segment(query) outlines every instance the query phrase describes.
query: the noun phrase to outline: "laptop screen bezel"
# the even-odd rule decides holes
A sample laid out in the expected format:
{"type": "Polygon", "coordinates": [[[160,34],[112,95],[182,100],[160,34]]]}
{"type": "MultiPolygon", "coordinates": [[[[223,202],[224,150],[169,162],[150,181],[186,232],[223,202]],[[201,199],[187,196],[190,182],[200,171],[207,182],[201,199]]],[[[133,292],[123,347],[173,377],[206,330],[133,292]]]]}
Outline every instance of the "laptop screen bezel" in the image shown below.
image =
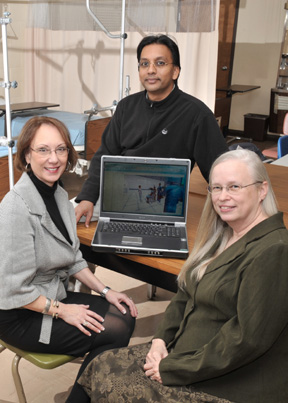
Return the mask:
{"type": "Polygon", "coordinates": [[[100,213],[99,218],[102,219],[128,220],[138,222],[172,223],[171,224],[177,223],[181,224],[181,223],[185,224],[187,220],[188,202],[190,175],[191,160],[186,159],[164,158],[142,157],[120,156],[103,155],[101,159],[100,188],[100,213]],[[110,163],[120,163],[143,164],[165,165],[185,167],[186,171],[185,196],[184,201],[183,216],[164,214],[159,215],[149,214],[140,214],[126,213],[111,211],[103,211],[103,191],[105,182],[104,175],[104,167],[107,162],[110,163]]]}

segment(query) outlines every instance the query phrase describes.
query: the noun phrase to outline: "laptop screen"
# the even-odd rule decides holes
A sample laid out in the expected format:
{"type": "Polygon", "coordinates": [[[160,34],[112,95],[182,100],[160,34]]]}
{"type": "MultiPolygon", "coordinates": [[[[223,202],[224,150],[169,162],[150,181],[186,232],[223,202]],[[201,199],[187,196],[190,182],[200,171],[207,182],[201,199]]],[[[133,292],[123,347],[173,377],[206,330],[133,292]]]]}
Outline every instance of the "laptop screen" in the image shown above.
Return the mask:
{"type": "Polygon", "coordinates": [[[187,197],[189,183],[190,165],[190,160],[161,159],[134,157],[118,157],[118,161],[111,161],[108,156],[102,158],[102,167],[101,184],[102,198],[101,213],[121,215],[133,215],[137,219],[138,215],[145,216],[168,216],[176,218],[185,218],[187,206],[187,197]]]}

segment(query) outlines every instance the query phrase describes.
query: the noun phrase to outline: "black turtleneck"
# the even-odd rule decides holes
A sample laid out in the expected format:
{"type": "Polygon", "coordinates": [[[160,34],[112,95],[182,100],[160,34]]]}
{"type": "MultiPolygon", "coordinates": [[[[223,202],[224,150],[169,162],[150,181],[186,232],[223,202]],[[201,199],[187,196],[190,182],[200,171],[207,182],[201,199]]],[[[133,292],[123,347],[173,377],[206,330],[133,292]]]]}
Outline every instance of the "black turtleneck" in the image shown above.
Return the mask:
{"type": "Polygon", "coordinates": [[[56,190],[59,182],[55,182],[53,186],[51,187],[47,185],[36,177],[32,171],[29,174],[30,178],[34,184],[42,198],[46,206],[48,212],[52,220],[58,229],[70,244],[73,244],[70,238],[67,230],[62,218],[54,196],[56,190]]]}

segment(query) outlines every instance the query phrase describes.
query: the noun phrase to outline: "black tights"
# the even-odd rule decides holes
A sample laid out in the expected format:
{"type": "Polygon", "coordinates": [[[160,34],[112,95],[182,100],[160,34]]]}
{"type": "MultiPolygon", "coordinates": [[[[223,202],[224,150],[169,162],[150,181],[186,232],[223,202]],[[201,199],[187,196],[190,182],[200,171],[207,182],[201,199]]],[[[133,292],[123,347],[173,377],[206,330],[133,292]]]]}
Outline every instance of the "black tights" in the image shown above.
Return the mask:
{"type": "Polygon", "coordinates": [[[78,374],[70,395],[67,402],[73,402],[82,403],[90,401],[83,389],[78,385],[77,380],[91,360],[100,353],[106,350],[127,346],[134,329],[135,323],[135,319],[131,317],[129,310],[125,305],[127,313],[124,315],[114,306],[109,304],[106,300],[98,296],[81,293],[68,292],[66,299],[62,300],[63,303],[82,304],[89,305],[89,309],[99,314],[105,319],[103,325],[106,329],[99,334],[92,332],[91,337],[87,336],[77,328],[68,324],[60,319],[53,319],[53,324],[50,343],[48,344],[39,343],[39,338],[43,315],[39,313],[24,309],[18,309],[6,311],[0,311],[0,338],[14,346],[29,351],[56,354],[65,354],[77,357],[85,357],[78,374]]]}
{"type": "Polygon", "coordinates": [[[131,316],[129,314],[129,321],[126,320],[127,316],[125,315],[119,316],[119,310],[110,304],[107,314],[106,313],[104,323],[105,331],[98,335],[94,340],[98,342],[93,343],[90,352],[86,356],[81,366],[71,392],[66,402],[67,403],[83,403],[90,402],[90,399],[84,391],[81,385],[78,384],[77,381],[84,370],[91,361],[99,354],[109,349],[127,346],[128,344],[134,328],[134,323],[130,320],[131,316]]]}

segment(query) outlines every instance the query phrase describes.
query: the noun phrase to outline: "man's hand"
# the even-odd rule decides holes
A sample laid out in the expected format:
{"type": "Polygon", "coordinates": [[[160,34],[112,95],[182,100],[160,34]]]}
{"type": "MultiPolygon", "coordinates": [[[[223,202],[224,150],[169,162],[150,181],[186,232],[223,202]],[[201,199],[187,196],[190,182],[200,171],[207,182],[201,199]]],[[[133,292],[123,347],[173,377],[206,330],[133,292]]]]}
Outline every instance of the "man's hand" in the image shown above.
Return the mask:
{"type": "Polygon", "coordinates": [[[78,223],[81,217],[84,216],[86,217],[85,224],[86,227],[90,227],[89,226],[93,213],[94,207],[93,203],[89,201],[84,200],[79,203],[79,204],[75,209],[76,222],[78,223]]]}

